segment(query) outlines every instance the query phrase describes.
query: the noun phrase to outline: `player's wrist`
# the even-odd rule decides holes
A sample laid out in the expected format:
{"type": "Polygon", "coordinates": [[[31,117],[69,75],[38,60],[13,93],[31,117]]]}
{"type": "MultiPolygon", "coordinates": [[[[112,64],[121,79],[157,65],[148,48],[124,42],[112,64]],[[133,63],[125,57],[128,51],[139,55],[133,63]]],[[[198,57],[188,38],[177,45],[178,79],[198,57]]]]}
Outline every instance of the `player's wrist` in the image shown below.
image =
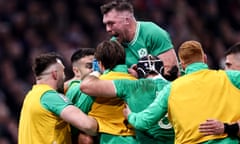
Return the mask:
{"type": "Polygon", "coordinates": [[[88,75],[98,77],[102,74],[98,71],[94,71],[92,72],[88,75]]]}
{"type": "Polygon", "coordinates": [[[224,133],[228,134],[228,136],[237,136],[239,131],[239,127],[238,123],[230,124],[224,123],[224,133]]]}

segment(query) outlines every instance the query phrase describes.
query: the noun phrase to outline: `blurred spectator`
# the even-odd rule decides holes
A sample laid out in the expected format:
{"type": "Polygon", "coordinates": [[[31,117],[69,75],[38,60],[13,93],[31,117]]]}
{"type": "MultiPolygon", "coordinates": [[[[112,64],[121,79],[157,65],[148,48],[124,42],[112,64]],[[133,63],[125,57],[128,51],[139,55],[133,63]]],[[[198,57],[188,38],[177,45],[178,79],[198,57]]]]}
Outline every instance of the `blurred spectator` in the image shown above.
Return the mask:
{"type": "MultiPolygon", "coordinates": [[[[95,47],[100,42],[108,38],[101,20],[100,5],[109,0],[73,0],[69,1],[65,0],[54,0],[50,1],[40,0],[0,0],[0,59],[1,66],[0,85],[0,89],[5,97],[5,104],[8,109],[11,116],[17,121],[22,101],[24,97],[25,93],[34,82],[31,70],[31,62],[33,58],[41,53],[49,51],[56,51],[63,55],[66,60],[66,77],[69,78],[72,76],[69,58],[76,49],[82,47],[95,47]]],[[[168,31],[176,48],[183,42],[187,40],[193,39],[201,42],[207,54],[210,68],[217,69],[223,68],[222,64],[224,56],[223,52],[232,45],[240,41],[240,0],[145,0],[129,0],[133,3],[137,20],[149,20],[156,23],[168,31]]],[[[0,143],[15,143],[4,136],[0,136],[0,143]]]]}

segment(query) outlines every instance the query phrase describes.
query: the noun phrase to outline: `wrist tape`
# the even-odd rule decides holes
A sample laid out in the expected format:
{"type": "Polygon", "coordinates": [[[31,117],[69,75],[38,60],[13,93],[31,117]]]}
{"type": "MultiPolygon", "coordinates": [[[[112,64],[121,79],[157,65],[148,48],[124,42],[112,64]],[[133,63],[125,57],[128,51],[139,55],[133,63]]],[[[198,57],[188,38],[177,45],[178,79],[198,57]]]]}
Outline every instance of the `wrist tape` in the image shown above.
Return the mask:
{"type": "Polygon", "coordinates": [[[230,125],[226,123],[224,123],[224,133],[227,133],[229,137],[230,136],[237,136],[238,134],[239,128],[238,123],[232,124],[230,125]]]}

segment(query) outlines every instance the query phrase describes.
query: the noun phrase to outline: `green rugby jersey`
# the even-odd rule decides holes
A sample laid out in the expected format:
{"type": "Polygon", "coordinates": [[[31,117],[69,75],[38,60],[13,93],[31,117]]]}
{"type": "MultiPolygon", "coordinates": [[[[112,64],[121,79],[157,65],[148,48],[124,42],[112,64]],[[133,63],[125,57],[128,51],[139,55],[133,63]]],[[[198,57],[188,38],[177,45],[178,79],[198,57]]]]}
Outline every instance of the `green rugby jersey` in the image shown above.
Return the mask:
{"type": "Polygon", "coordinates": [[[88,113],[91,109],[92,104],[94,100],[94,97],[91,97],[80,91],[80,85],[81,81],[80,80],[76,80],[71,82],[68,89],[66,93],[66,97],[67,97],[71,100],[73,104],[83,111],[84,113],[88,114],[88,113]]]}
{"type": "MultiPolygon", "coordinates": [[[[158,92],[162,90],[164,86],[168,84],[169,82],[159,77],[158,77],[154,79],[141,79],[136,81],[118,80],[114,80],[114,84],[116,89],[117,96],[125,100],[128,104],[130,108],[133,112],[139,112],[145,109],[148,105],[152,103],[156,96],[158,92]]],[[[174,142],[174,132],[172,126],[169,122],[167,116],[163,118],[157,123],[149,129],[145,131],[141,131],[136,129],[136,136],[139,143],[144,144],[148,143],[155,144],[173,144],[174,142]]]]}
{"type": "MultiPolygon", "coordinates": [[[[152,104],[148,108],[141,112],[137,113],[132,112],[128,117],[128,121],[136,127],[140,129],[150,128],[148,127],[151,126],[153,122],[155,122],[160,118],[169,110],[173,111],[169,105],[169,99],[170,94],[173,94],[172,90],[173,88],[171,84],[165,86],[163,90],[158,95],[152,104]]],[[[182,141],[187,138],[187,140],[184,140],[190,143],[199,143],[199,142],[204,144],[227,143],[232,143],[230,144],[239,143],[238,139],[231,137],[233,138],[223,138],[222,140],[219,135],[209,136],[206,137],[202,135],[198,135],[203,139],[205,139],[204,142],[199,141],[199,138],[193,138],[189,141],[189,137],[195,132],[193,131],[190,136],[189,134],[185,135],[186,137],[177,136],[181,139],[180,143],[182,141]],[[215,138],[219,137],[220,139],[213,139],[215,136],[215,138]]],[[[207,65],[201,62],[191,64],[185,69],[186,75],[194,73],[194,75],[197,74],[205,73],[206,69],[208,69],[207,65]]],[[[226,73],[228,77],[232,84],[238,88],[240,88],[240,75],[239,71],[226,71],[226,73]]],[[[177,130],[175,128],[175,131],[181,131],[181,129],[177,130]]],[[[172,118],[176,118],[175,116],[171,116],[172,118]]],[[[196,123],[197,127],[200,123],[196,123]]],[[[183,87],[181,87],[181,90],[183,90],[183,87]]],[[[192,104],[192,101],[190,101],[190,104],[192,104]]],[[[178,107],[182,105],[178,104],[178,107]]],[[[176,135],[179,135],[179,133],[176,133],[176,135]]],[[[200,103],[202,103],[201,100],[200,98],[200,103]]],[[[186,99],[185,101],[184,105],[185,104],[186,104],[186,99]]],[[[188,102],[190,100],[188,99],[187,99],[188,102]]],[[[181,79],[184,77],[180,77],[181,79]]],[[[199,84],[199,80],[197,80],[198,82],[199,84]]],[[[189,87],[187,87],[188,91],[189,87]]],[[[186,81],[189,80],[188,78],[186,81]]],[[[212,96],[212,94],[209,95],[212,96]]],[[[201,108],[200,111],[202,110],[201,108]]],[[[198,111],[197,114],[199,113],[198,111]]],[[[226,115],[221,115],[224,116],[226,115]]],[[[220,135],[223,136],[225,135],[220,135]]]]}
{"type": "Polygon", "coordinates": [[[136,32],[133,40],[129,43],[123,43],[122,45],[124,46],[126,54],[126,63],[128,67],[130,67],[134,64],[136,64],[141,57],[146,56],[149,54],[156,56],[167,51],[172,48],[173,48],[173,44],[172,43],[169,35],[165,30],[161,28],[157,25],[151,22],[138,21],[137,24],[136,32]]]}
{"type": "MultiPolygon", "coordinates": [[[[67,97],[71,100],[74,105],[80,109],[86,114],[88,114],[88,113],[91,109],[92,103],[93,105],[94,98],[89,96],[84,93],[83,94],[80,90],[80,85],[81,81],[79,80],[75,80],[70,82],[69,87],[66,93],[66,97],[67,97]]],[[[72,126],[71,127],[71,131],[73,135],[77,135],[79,130],[76,128],[72,126]]]]}

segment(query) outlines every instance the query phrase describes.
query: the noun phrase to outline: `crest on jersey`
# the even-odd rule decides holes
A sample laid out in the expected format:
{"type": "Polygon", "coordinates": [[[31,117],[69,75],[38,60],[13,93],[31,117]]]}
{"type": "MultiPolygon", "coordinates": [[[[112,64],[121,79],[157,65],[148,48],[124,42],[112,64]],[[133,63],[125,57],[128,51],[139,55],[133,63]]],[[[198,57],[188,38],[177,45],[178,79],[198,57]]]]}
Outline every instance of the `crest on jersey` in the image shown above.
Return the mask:
{"type": "Polygon", "coordinates": [[[159,124],[160,128],[165,129],[169,129],[173,128],[171,124],[168,119],[168,114],[167,114],[158,122],[158,126],[159,124]]]}
{"type": "Polygon", "coordinates": [[[140,58],[144,57],[145,55],[146,57],[148,53],[146,48],[142,48],[138,50],[138,54],[140,58]]]}

